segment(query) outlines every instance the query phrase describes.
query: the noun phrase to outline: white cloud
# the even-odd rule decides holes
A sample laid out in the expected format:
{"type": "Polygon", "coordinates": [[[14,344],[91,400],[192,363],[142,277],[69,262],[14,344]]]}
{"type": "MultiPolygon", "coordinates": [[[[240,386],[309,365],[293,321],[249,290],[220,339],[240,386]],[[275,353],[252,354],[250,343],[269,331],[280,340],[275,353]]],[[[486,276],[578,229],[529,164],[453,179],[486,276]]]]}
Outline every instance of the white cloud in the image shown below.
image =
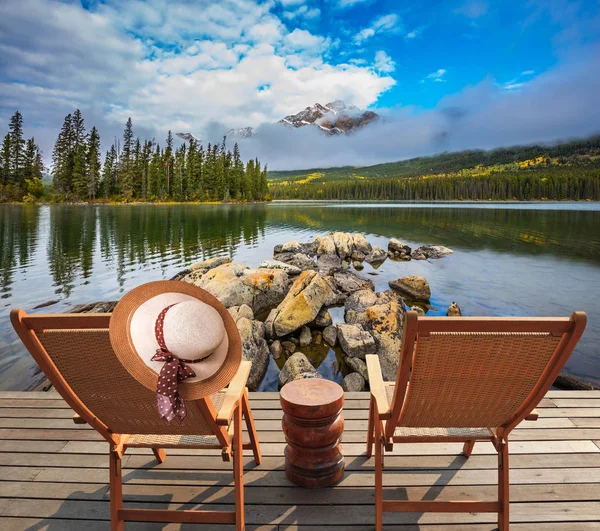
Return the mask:
{"type": "Polygon", "coordinates": [[[369,27],[363,29],[356,34],[354,38],[355,43],[360,44],[369,39],[377,34],[394,33],[401,31],[400,19],[397,14],[391,13],[393,14],[383,15],[374,20],[369,27]]]}
{"type": "Polygon", "coordinates": [[[380,72],[389,73],[394,72],[396,64],[388,54],[384,50],[380,50],[376,52],[375,57],[374,68],[380,72]]]}
{"type": "Polygon", "coordinates": [[[455,13],[463,15],[471,19],[476,19],[481,17],[487,14],[489,6],[487,0],[468,0],[460,6],[454,10],[455,13]]]}
{"type": "Polygon", "coordinates": [[[522,72],[521,75],[525,76],[529,76],[535,74],[535,70],[526,70],[522,72]]]}
{"type": "Polygon", "coordinates": [[[297,18],[314,19],[319,17],[321,13],[320,9],[316,7],[311,8],[305,4],[300,6],[297,10],[287,10],[283,12],[283,17],[289,20],[297,18]]]}
{"type": "Polygon", "coordinates": [[[339,0],[337,4],[338,6],[342,8],[349,7],[360,4],[372,1],[370,0],[339,0]]]}
{"type": "Polygon", "coordinates": [[[422,27],[418,27],[407,33],[404,37],[407,40],[415,39],[421,35],[425,28],[425,26],[420,26],[422,27]]]}
{"type": "Polygon", "coordinates": [[[423,79],[419,83],[424,83],[429,80],[431,81],[438,82],[443,82],[447,81],[443,78],[446,73],[446,69],[439,69],[429,74],[423,79]]]}

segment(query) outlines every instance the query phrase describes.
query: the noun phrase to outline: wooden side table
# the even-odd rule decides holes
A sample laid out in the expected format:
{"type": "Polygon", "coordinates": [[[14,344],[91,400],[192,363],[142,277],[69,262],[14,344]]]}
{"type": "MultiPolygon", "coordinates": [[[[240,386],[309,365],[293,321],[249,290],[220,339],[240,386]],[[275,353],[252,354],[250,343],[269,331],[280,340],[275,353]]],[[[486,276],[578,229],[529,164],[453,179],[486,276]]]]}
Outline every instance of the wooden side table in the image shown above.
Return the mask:
{"type": "Polygon", "coordinates": [[[316,488],[330,486],[342,479],[345,467],[343,451],[340,441],[344,426],[342,411],[344,399],[343,390],[337,383],[322,379],[302,379],[288,383],[281,389],[280,402],[284,413],[282,424],[287,443],[285,450],[285,468],[288,479],[295,484],[308,488],[316,488]]]}

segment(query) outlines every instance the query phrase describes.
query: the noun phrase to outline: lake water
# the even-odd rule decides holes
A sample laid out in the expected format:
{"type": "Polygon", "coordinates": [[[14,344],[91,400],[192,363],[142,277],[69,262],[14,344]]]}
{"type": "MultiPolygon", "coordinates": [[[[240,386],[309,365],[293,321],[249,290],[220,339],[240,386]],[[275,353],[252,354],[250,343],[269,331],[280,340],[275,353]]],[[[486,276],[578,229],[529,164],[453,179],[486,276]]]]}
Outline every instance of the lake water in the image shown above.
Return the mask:
{"type": "MultiPolygon", "coordinates": [[[[77,304],[118,299],[126,291],[149,280],[168,279],[192,263],[209,257],[227,254],[236,262],[256,266],[260,260],[272,257],[273,246],[290,240],[309,241],[331,230],[365,233],[370,242],[385,247],[392,236],[416,246],[427,243],[446,245],[456,253],[437,261],[385,262],[377,271],[367,266],[362,274],[377,273],[371,277],[378,291],[386,289],[389,280],[412,274],[423,275],[430,281],[434,314],[444,314],[450,302],[457,301],[465,315],[495,315],[554,316],[569,315],[574,309],[588,312],[588,327],[568,365],[566,371],[600,385],[600,205],[595,203],[521,204],[427,204],[277,202],[272,204],[248,205],[16,206],[0,205],[0,294],[3,307],[0,317],[0,390],[24,390],[36,385],[32,361],[9,324],[9,310],[17,306],[28,310],[51,299],[59,302],[37,312],[63,312],[77,304]]],[[[332,351],[320,368],[323,373],[339,380],[341,375],[329,374],[336,354],[332,351]]],[[[273,387],[277,369],[272,362],[265,390],[273,387]]]]}

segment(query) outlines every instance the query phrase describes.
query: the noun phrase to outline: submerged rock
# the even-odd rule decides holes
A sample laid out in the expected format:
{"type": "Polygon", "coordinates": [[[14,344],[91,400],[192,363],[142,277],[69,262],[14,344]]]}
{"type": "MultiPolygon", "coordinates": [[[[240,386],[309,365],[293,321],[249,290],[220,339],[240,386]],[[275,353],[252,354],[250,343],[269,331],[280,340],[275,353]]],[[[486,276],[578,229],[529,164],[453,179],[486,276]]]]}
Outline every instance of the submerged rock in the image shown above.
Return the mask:
{"type": "Polygon", "coordinates": [[[365,380],[359,373],[355,372],[349,374],[345,376],[342,382],[342,389],[346,392],[360,392],[365,390],[365,380]]]}
{"type": "Polygon", "coordinates": [[[411,248],[406,244],[392,237],[388,244],[388,252],[389,256],[395,259],[399,260],[403,260],[407,261],[411,259],[411,248]]]}
{"type": "Polygon", "coordinates": [[[288,340],[286,341],[282,341],[281,343],[283,348],[285,352],[289,354],[293,354],[296,350],[296,344],[293,342],[288,340]]]}
{"type": "Polygon", "coordinates": [[[279,340],[275,340],[270,346],[270,351],[273,356],[275,360],[279,359],[283,353],[283,348],[281,343],[279,340]]]}
{"type": "Polygon", "coordinates": [[[227,307],[246,305],[250,306],[255,315],[277,306],[284,298],[288,287],[288,275],[281,269],[251,269],[246,266],[237,264],[225,264],[210,270],[193,284],[206,290],[217,298],[227,307]]]}
{"type": "Polygon", "coordinates": [[[342,324],[337,325],[338,333],[338,339],[343,350],[349,357],[359,357],[363,360],[367,354],[372,354],[376,352],[376,346],[374,338],[369,332],[365,331],[358,325],[342,324]]]}
{"type": "Polygon", "coordinates": [[[453,250],[443,246],[439,245],[424,245],[415,250],[429,259],[438,259],[453,253],[453,250]]]}
{"type": "Polygon", "coordinates": [[[294,282],[284,299],[277,308],[273,318],[273,328],[275,335],[281,337],[294,331],[315,319],[323,305],[335,297],[330,287],[320,275],[313,271],[304,271],[294,282]]]}
{"type": "Polygon", "coordinates": [[[446,316],[462,316],[462,312],[460,307],[456,302],[452,302],[449,306],[446,313],[446,316]]]}
{"type": "Polygon", "coordinates": [[[374,246],[369,254],[365,257],[365,261],[370,264],[377,267],[383,263],[387,258],[388,254],[385,250],[378,246],[374,246]]]}
{"type": "Polygon", "coordinates": [[[395,280],[389,282],[389,286],[393,289],[413,300],[427,302],[430,300],[431,294],[429,283],[423,276],[407,276],[402,278],[395,280]]]}
{"type": "Polygon", "coordinates": [[[242,340],[242,359],[253,362],[248,379],[247,385],[250,390],[254,391],[257,389],[265,374],[268,366],[270,351],[267,343],[265,339],[265,333],[264,324],[259,321],[251,320],[242,316],[236,323],[238,329],[242,340]]]}
{"type": "Polygon", "coordinates": [[[301,352],[297,352],[290,357],[285,363],[279,375],[279,386],[282,387],[289,382],[300,379],[313,378],[323,378],[316,370],[305,355],[301,352]]]}

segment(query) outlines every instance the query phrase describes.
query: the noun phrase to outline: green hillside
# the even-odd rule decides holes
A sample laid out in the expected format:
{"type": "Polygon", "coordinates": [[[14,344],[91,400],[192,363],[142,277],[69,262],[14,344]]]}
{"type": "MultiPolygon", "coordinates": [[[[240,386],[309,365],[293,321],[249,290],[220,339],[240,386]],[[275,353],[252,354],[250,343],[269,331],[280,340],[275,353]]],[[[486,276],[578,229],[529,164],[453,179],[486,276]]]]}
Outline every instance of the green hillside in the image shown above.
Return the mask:
{"type": "Polygon", "coordinates": [[[268,172],[269,186],[272,199],[348,199],[419,200],[492,199],[506,200],[557,199],[581,199],[600,200],[600,135],[582,140],[575,140],[550,146],[516,146],[485,151],[477,150],[449,153],[363,167],[318,168],[309,170],[268,172]]]}

